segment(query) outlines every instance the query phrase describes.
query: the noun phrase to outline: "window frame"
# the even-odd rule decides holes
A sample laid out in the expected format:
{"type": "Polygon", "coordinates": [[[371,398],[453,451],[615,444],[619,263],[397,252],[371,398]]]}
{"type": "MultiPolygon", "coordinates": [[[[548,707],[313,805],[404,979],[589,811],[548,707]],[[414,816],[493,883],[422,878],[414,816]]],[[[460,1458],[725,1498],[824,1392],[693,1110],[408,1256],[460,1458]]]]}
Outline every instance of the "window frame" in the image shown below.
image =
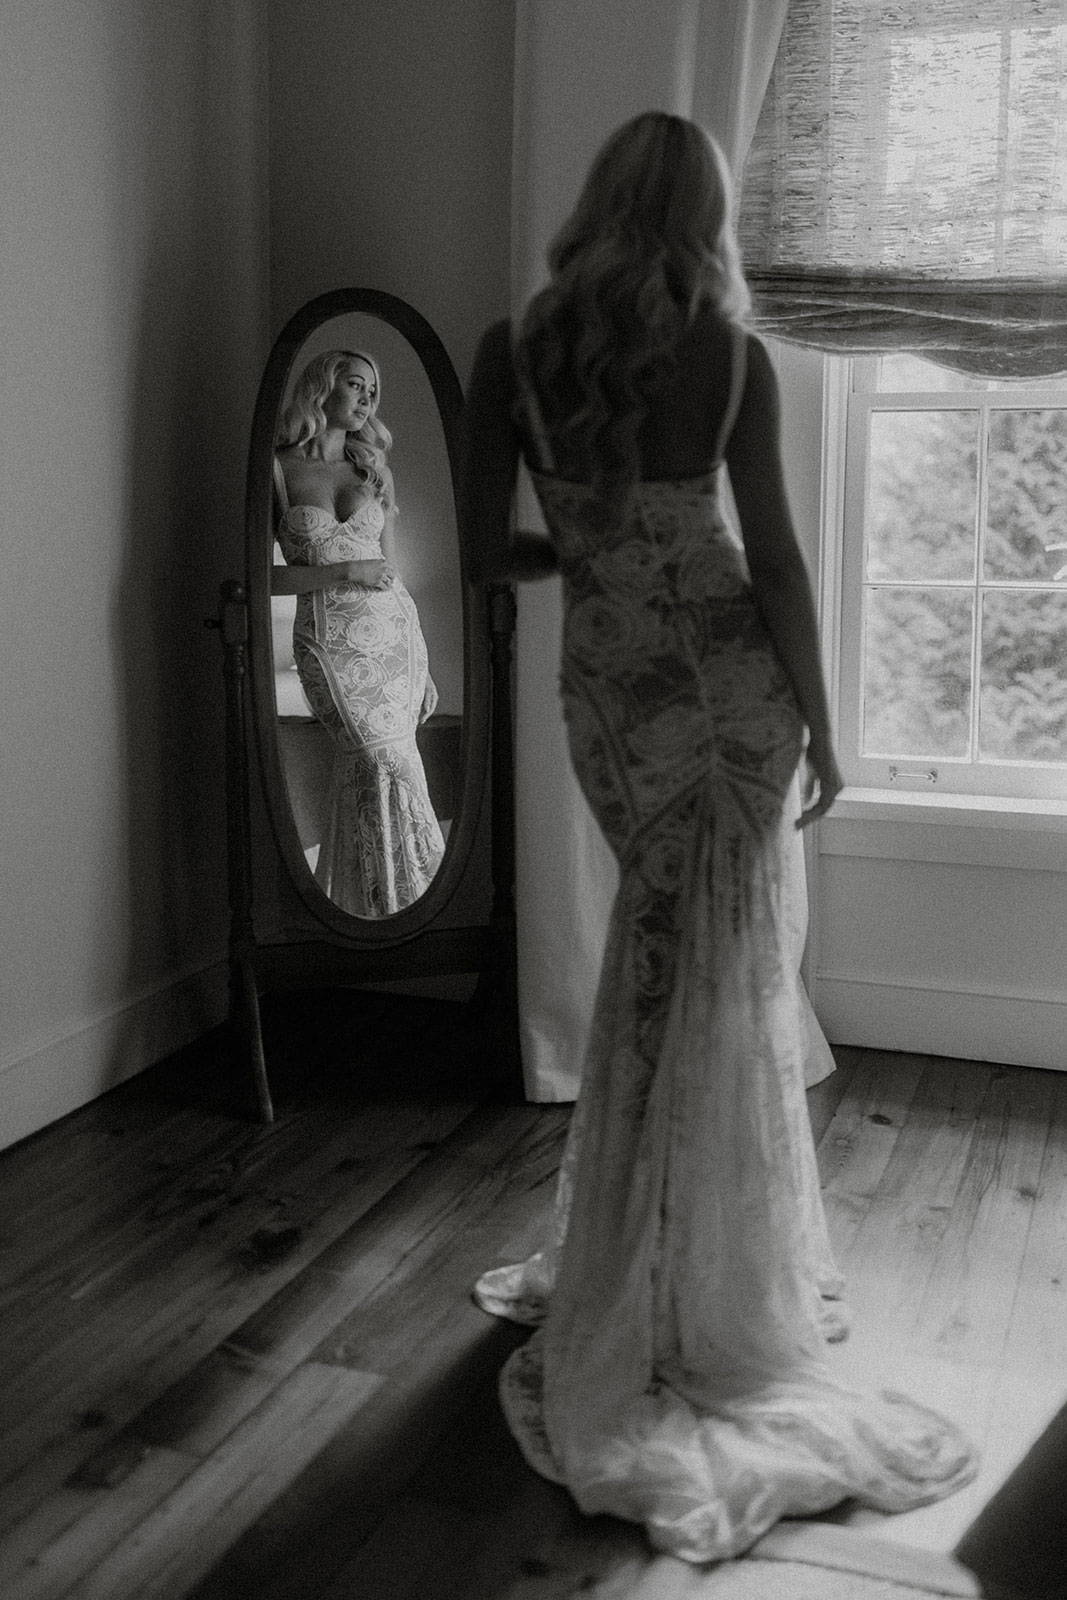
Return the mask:
{"type": "MultiPolygon", "coordinates": [[[[1006,382],[993,388],[877,391],[877,356],[838,357],[824,356],[820,563],[820,612],[824,660],[840,762],[847,781],[846,795],[901,799],[902,803],[944,806],[958,816],[962,807],[1018,808],[1062,814],[1067,807],[1067,764],[1020,761],[979,761],[968,758],[863,756],[860,752],[866,531],[864,526],[871,413],[877,410],[965,409],[979,413],[979,537],[985,521],[987,428],[982,419],[991,409],[1067,409],[1067,388],[1038,379],[1006,382]]],[[[983,583],[980,568],[973,588],[977,597],[987,588],[1067,591],[1067,584],[983,583]]],[[[972,642],[972,671],[979,646],[977,627],[972,642]]]]}

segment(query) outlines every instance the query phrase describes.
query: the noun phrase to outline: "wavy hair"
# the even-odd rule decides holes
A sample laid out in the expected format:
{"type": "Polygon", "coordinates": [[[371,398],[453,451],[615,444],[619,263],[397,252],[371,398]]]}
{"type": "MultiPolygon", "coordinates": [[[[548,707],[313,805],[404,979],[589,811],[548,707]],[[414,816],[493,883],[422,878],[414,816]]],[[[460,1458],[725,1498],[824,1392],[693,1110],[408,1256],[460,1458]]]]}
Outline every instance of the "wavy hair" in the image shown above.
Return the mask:
{"type": "Polygon", "coordinates": [[[376,393],[366,421],[360,429],[346,434],[345,455],[355,469],[359,478],[379,500],[386,499],[388,485],[384,472],[387,453],[392,445],[392,434],[377,415],[382,389],[379,364],[373,356],[361,350],[335,349],[323,353],[309,360],[298,378],[291,397],[282,414],[276,441],[278,447],[303,445],[324,431],[328,427],[323,405],[331,393],[341,371],[355,359],[366,363],[374,373],[376,393]]]}
{"type": "Polygon", "coordinates": [[[697,123],[655,110],[635,117],[611,135],[595,159],[573,211],[548,250],[550,281],[528,304],[516,348],[520,372],[537,388],[550,434],[591,462],[593,484],[605,515],[616,515],[628,501],[639,470],[637,439],[649,408],[649,396],[669,378],[677,363],[680,336],[701,310],[710,305],[729,318],[743,318],[750,306],[731,218],[731,186],[726,162],[716,142],[697,123]]]}

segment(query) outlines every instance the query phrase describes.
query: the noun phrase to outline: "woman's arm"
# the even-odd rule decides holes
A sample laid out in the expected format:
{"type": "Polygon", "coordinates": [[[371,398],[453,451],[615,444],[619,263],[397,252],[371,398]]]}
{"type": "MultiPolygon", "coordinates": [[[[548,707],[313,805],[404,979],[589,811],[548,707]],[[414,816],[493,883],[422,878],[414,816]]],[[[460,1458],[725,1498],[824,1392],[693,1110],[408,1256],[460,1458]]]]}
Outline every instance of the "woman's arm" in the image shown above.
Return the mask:
{"type": "Polygon", "coordinates": [[[520,452],[519,440],[512,421],[514,382],[508,322],[494,324],[482,338],[475,359],[462,417],[459,489],[460,520],[469,574],[474,583],[486,583],[508,579],[537,579],[559,570],[554,550],[546,536],[512,529],[512,505],[520,452]]]}
{"type": "Polygon", "coordinates": [[[272,565],[271,593],[275,595],[301,595],[344,585],[355,585],[371,588],[382,588],[386,562],[378,559],[367,559],[315,565],[310,564],[272,565]]]}
{"type": "Polygon", "coordinates": [[[395,487],[391,471],[387,466],[383,466],[382,471],[385,482],[385,492],[383,500],[383,507],[385,515],[380,541],[383,557],[394,570],[398,570],[397,555],[396,528],[398,517],[395,495],[395,487]]]}
{"type": "Polygon", "coordinates": [[[386,513],[386,519],[383,525],[380,541],[383,559],[396,571],[398,570],[397,557],[396,525],[397,517],[395,510],[391,510],[386,513]]]}
{"type": "Polygon", "coordinates": [[[726,449],[731,485],[738,510],[754,596],[778,654],[788,672],[809,731],[808,764],[818,782],[818,797],[806,806],[799,825],[809,823],[827,811],[843,785],[835,757],[826,691],[821,667],[815,607],[805,563],[797,541],[785,491],[780,454],[780,409],[776,379],[768,354],[757,338],[748,338],[748,370],[742,404],[726,449]]]}

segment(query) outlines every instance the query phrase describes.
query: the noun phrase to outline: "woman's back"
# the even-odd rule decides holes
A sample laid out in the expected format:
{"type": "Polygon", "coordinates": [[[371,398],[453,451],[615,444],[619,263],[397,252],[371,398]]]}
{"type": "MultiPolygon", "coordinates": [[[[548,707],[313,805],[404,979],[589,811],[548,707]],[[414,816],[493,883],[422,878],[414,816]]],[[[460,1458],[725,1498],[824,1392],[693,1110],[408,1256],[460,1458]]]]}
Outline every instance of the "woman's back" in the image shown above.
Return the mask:
{"type": "MultiPolygon", "coordinates": [[[[648,409],[638,434],[639,478],[646,480],[694,478],[710,471],[717,464],[722,424],[732,403],[732,382],[737,366],[738,327],[711,308],[702,312],[683,332],[676,348],[676,362],[667,379],[641,399],[648,409]]],[[[536,366],[530,376],[551,443],[552,472],[573,482],[589,482],[593,476],[593,465],[587,454],[562,434],[555,409],[541,392],[536,366]]],[[[526,455],[532,466],[546,467],[543,452],[525,429],[526,455]]],[[[575,391],[563,388],[559,410],[569,410],[579,402],[575,391]]]]}

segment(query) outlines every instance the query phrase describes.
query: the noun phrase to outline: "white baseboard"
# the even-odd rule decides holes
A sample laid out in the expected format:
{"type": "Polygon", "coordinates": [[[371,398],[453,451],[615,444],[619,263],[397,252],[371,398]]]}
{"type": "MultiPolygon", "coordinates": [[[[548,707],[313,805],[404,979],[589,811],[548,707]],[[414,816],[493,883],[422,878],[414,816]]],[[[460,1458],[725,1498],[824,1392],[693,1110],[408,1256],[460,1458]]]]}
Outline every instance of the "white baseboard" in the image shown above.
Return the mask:
{"type": "Polygon", "coordinates": [[[844,977],[823,973],[814,976],[810,988],[811,1000],[827,1037],[833,1043],[1067,1071],[1067,997],[970,991],[955,987],[844,977]]]}
{"type": "Polygon", "coordinates": [[[25,1043],[0,1060],[0,1150],[54,1122],[199,1037],[224,1019],[227,1007],[227,964],[222,961],[180,973],[70,1026],[25,1043]]]}

